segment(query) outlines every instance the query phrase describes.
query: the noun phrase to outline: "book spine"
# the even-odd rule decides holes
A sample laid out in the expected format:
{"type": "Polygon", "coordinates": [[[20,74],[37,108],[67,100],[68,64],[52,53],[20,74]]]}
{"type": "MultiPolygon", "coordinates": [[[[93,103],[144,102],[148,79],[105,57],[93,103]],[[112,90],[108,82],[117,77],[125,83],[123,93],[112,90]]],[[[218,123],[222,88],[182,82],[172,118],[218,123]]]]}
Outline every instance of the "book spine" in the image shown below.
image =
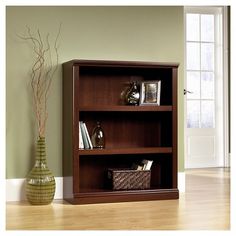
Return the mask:
{"type": "Polygon", "coordinates": [[[147,160],[145,158],[142,162],[143,166],[143,169],[141,170],[150,170],[153,162],[152,160],[147,160]]]}
{"type": "Polygon", "coordinates": [[[156,104],[160,105],[160,101],[161,91],[161,81],[159,81],[158,84],[158,96],[157,100],[158,98],[158,103],[156,104]]]}
{"type": "Polygon", "coordinates": [[[79,124],[79,149],[84,149],[84,144],[82,136],[81,125],[80,121],[79,124]]]}
{"type": "Polygon", "coordinates": [[[85,128],[84,127],[83,122],[80,121],[81,127],[81,131],[83,140],[84,146],[85,149],[89,149],[89,144],[87,139],[86,136],[85,128]]]}
{"type": "Polygon", "coordinates": [[[151,161],[149,160],[146,165],[146,170],[151,170],[151,168],[153,161],[151,161]]]}
{"type": "Polygon", "coordinates": [[[85,130],[86,135],[89,145],[90,149],[93,149],[93,146],[89,135],[87,127],[85,123],[83,123],[85,130]]]}

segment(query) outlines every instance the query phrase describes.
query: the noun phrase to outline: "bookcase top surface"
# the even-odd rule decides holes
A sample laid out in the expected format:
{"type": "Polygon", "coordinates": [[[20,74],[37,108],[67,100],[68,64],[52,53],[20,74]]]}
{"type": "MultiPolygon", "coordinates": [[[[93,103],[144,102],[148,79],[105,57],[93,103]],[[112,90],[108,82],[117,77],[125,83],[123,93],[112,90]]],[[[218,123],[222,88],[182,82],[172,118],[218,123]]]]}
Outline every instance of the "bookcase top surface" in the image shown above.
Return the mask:
{"type": "Polygon", "coordinates": [[[98,66],[123,67],[121,66],[128,67],[135,67],[152,68],[156,68],[154,67],[161,68],[178,68],[179,64],[180,63],[168,62],[160,62],[148,61],[150,62],[144,61],[124,61],[104,60],[91,60],[77,59],[73,59],[62,64],[68,64],[72,66],[77,66],[75,65],[82,66],[98,66]]]}

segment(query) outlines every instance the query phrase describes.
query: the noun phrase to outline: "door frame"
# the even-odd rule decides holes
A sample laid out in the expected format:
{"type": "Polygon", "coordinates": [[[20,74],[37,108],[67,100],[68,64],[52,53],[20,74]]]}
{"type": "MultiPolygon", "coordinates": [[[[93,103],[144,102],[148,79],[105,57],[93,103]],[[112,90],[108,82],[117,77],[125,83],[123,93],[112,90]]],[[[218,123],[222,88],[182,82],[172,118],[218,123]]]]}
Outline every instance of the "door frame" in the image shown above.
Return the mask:
{"type": "Polygon", "coordinates": [[[229,84],[230,80],[229,67],[230,60],[229,62],[230,54],[230,45],[229,40],[230,34],[229,23],[229,7],[225,6],[222,10],[223,14],[223,76],[224,80],[223,81],[223,125],[224,145],[224,167],[230,167],[230,150],[229,145],[230,145],[229,118],[230,120],[229,111],[229,98],[229,91],[230,89],[229,84]]]}
{"type": "MultiPolygon", "coordinates": [[[[229,7],[225,6],[222,6],[222,12],[223,18],[222,16],[223,23],[222,27],[223,39],[223,48],[222,52],[223,68],[223,121],[223,158],[222,162],[224,167],[230,167],[230,150],[229,145],[230,141],[229,134],[230,136],[229,127],[229,118],[230,120],[229,111],[229,88],[230,90],[229,83],[229,64],[230,52],[229,37],[230,33],[229,22],[229,7]]],[[[184,51],[185,56],[184,61],[184,87],[186,90],[186,81],[187,77],[186,68],[186,16],[187,9],[191,8],[191,10],[195,8],[197,13],[204,13],[206,7],[194,7],[188,6],[184,8],[184,51]]],[[[187,148],[186,144],[187,138],[186,132],[187,126],[187,105],[186,98],[184,95],[184,153],[185,165],[186,167],[187,148]]],[[[210,7],[208,7],[207,13],[208,11],[210,7]]]]}

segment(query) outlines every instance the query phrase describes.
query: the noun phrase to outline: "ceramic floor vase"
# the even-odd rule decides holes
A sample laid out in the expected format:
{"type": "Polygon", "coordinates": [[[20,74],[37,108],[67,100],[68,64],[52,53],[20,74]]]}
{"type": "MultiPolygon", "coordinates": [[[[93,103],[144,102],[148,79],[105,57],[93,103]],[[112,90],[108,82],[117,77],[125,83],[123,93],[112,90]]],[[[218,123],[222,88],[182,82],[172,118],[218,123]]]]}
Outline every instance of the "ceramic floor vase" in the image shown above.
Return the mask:
{"type": "Polygon", "coordinates": [[[33,205],[45,205],[49,204],[53,201],[55,192],[55,179],[52,173],[49,169],[47,165],[46,155],[45,138],[40,136],[37,142],[36,153],[35,165],[34,166],[28,175],[26,181],[26,196],[29,202],[33,205]]]}

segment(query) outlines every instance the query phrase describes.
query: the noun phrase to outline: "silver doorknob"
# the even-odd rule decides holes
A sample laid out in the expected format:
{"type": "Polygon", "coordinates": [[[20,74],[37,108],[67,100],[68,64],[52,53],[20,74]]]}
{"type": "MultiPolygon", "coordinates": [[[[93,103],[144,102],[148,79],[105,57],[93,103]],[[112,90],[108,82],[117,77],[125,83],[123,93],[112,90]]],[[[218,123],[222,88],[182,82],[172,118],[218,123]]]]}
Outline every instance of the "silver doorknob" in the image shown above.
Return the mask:
{"type": "Polygon", "coordinates": [[[193,92],[191,91],[187,91],[189,90],[184,89],[184,95],[186,95],[188,93],[193,94],[193,92]]]}

